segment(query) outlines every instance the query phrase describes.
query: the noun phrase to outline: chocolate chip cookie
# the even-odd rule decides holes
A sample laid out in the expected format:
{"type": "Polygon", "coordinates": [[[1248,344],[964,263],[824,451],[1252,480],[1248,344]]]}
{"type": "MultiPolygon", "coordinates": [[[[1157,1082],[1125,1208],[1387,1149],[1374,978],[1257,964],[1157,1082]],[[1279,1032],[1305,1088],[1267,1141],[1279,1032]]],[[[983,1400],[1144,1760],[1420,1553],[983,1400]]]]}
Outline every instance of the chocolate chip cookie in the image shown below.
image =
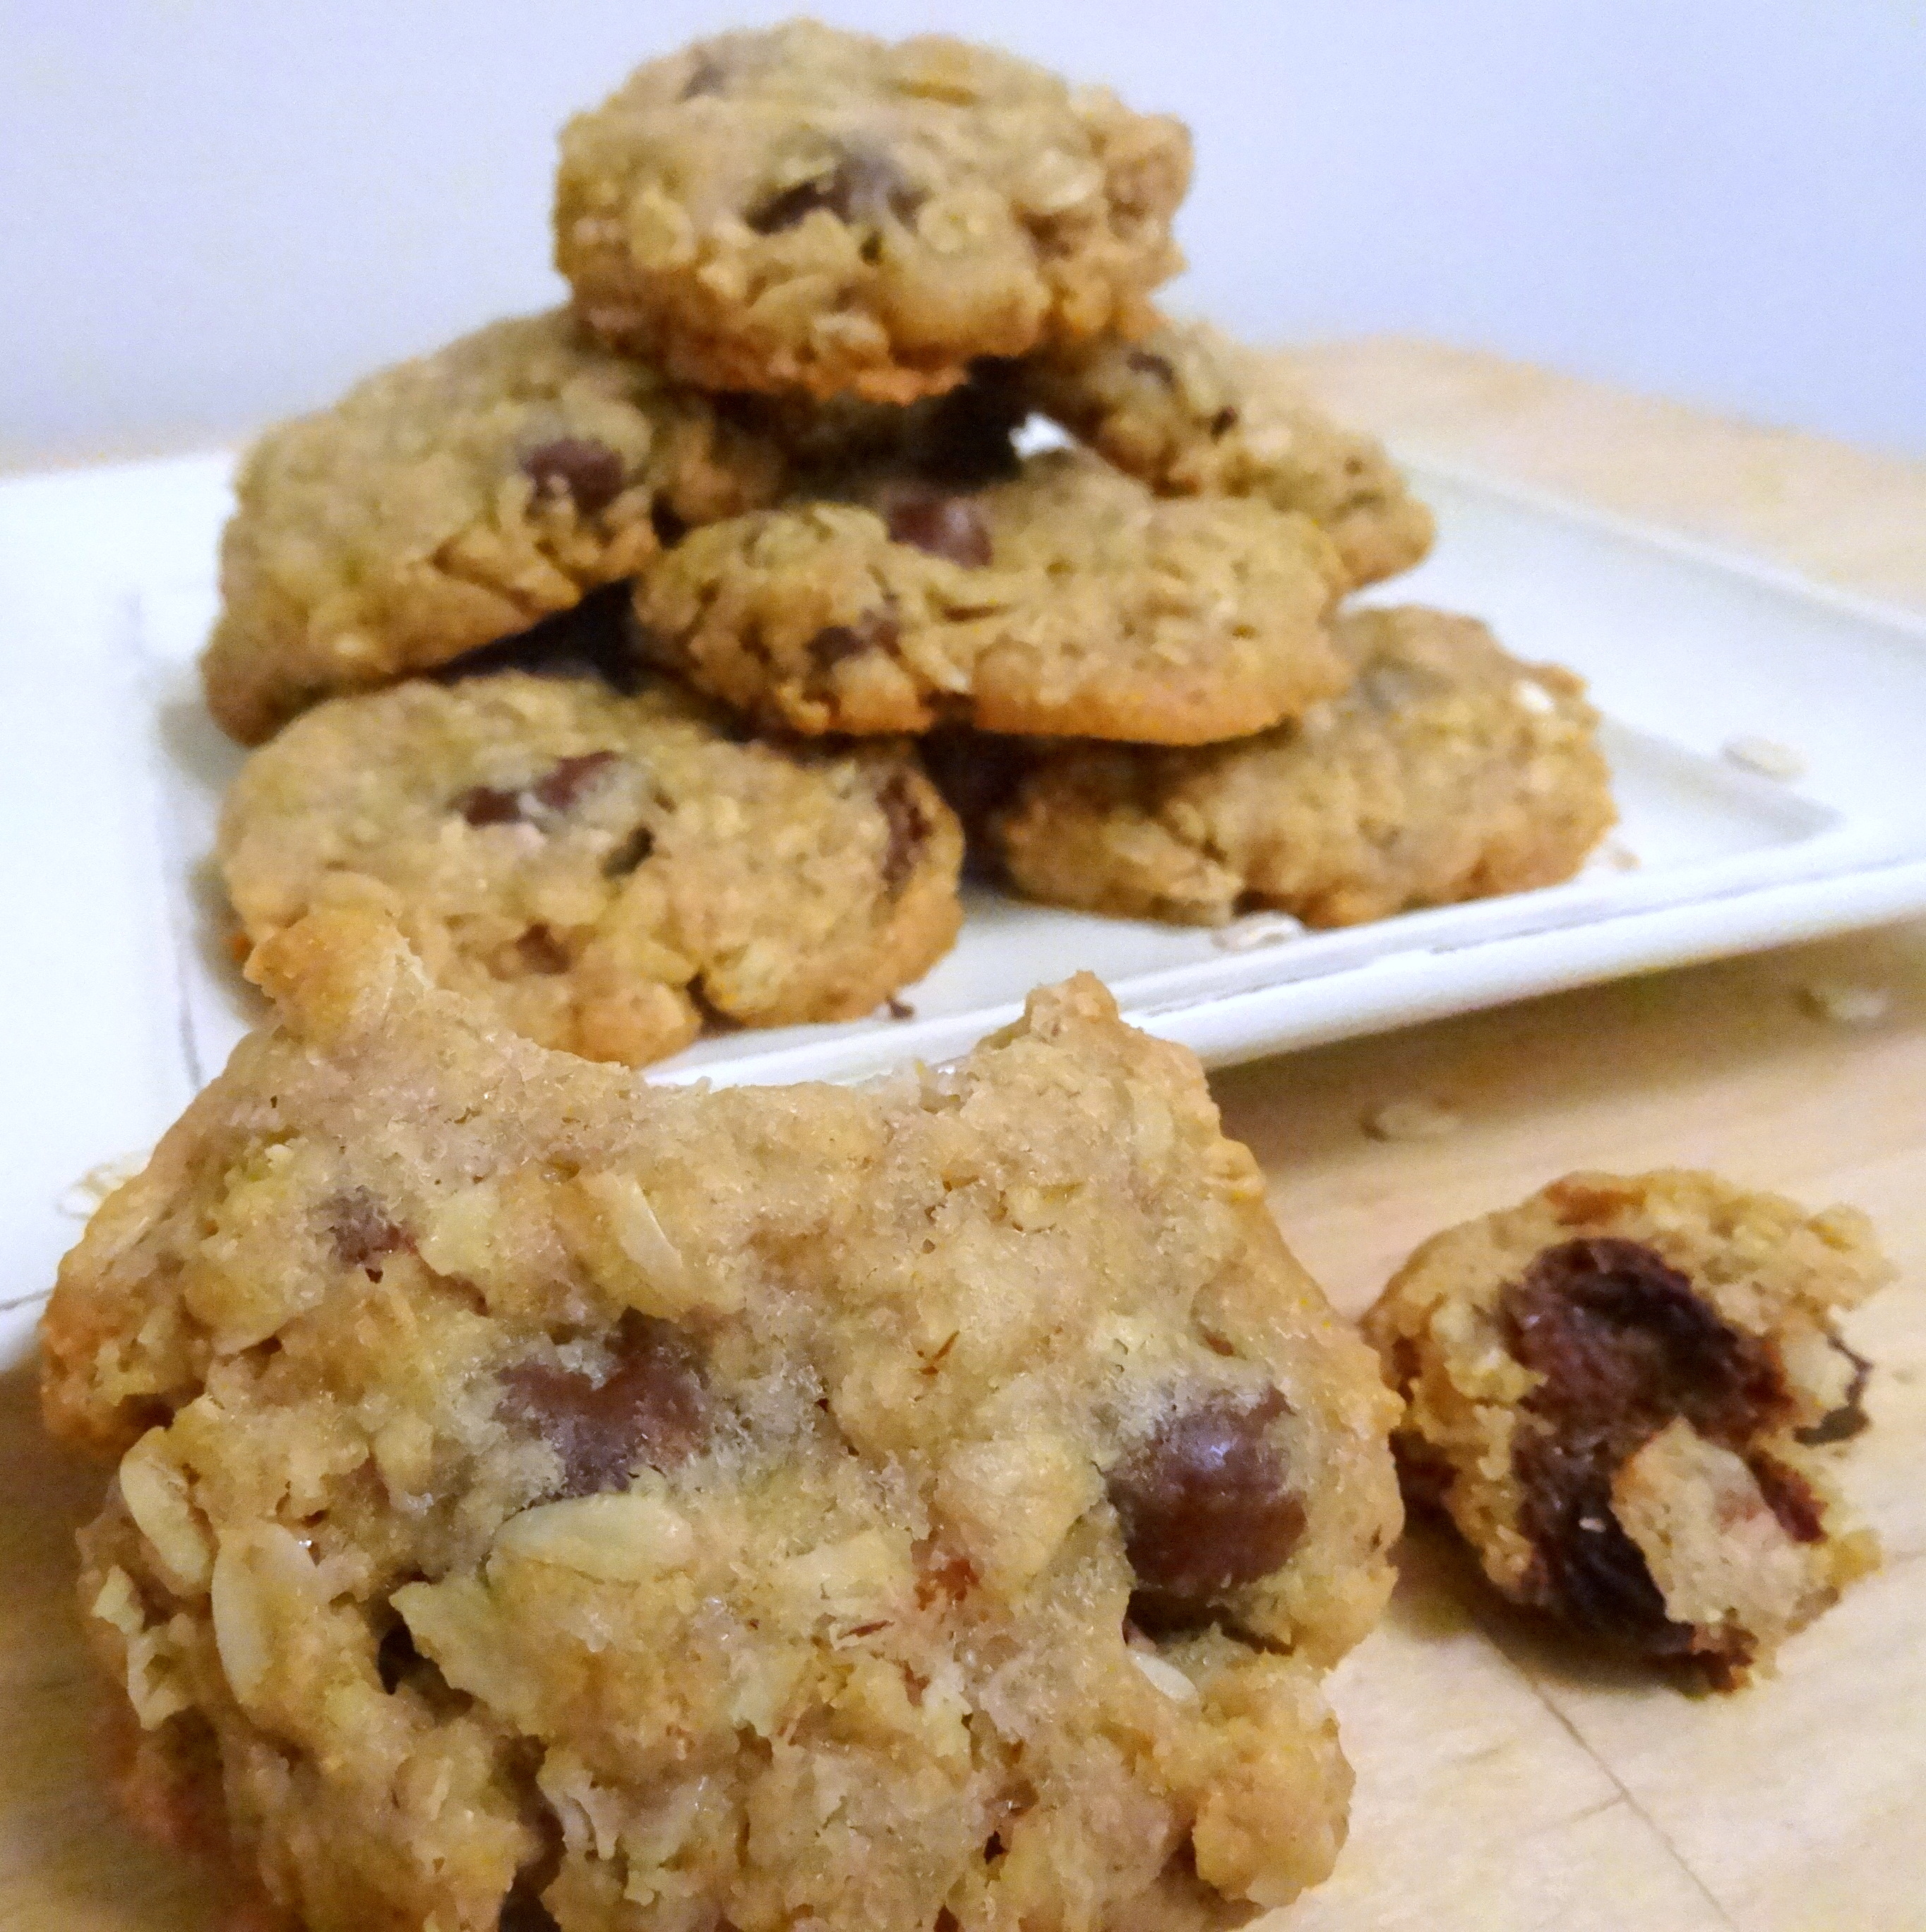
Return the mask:
{"type": "Polygon", "coordinates": [[[1333,643],[1356,679],[1348,692],[1291,724],[1234,742],[1179,750],[1086,745],[1025,748],[977,738],[947,746],[939,770],[991,862],[1031,898],[1112,914],[1210,925],[1259,906],[1280,908],[1316,926],[1347,926],[1401,911],[1550,884],[1573,873],[1615,817],[1593,712],[1570,673],[1513,659],[1474,620],[1409,606],[1348,611],[1331,626],[1333,643]]]}
{"type": "Polygon", "coordinates": [[[283,1030],[252,1036],[69,1256],[44,1324],[46,1411],[59,1433],[121,1459],[112,1500],[84,1539],[86,1622],[142,1726],[134,1787],[152,1810],[225,1802],[230,1836],[280,1904],[321,1932],[392,1924],[592,1929],[1224,1925],[1286,1900],[1328,1871],[1342,1836],[1348,1781],[1318,1678],[1377,1614],[1400,1511],[1385,1434],[1396,1407],[1370,1355],[1284,1250],[1249,1152],[1225,1139],[1196,1059],[1128,1029],[1090,978],[1034,995],[1023,1018],[950,1071],[910,1070],[868,1088],[668,1088],[514,1037],[430,981],[388,928],[322,914],[268,940],[253,968],[284,1007],[283,1030]]]}
{"type": "Polygon", "coordinates": [[[961,829],[905,747],[884,741],[835,750],[748,742],[712,707],[658,679],[625,696],[596,682],[508,672],[446,686],[418,680],[322,704],[252,754],[224,807],[218,856],[246,938],[259,943],[316,907],[361,906],[394,920],[439,982],[482,1002],[500,1022],[550,1046],[637,1066],[676,1051],[696,1036],[705,1012],[736,1024],[763,1026],[856,1017],[922,973],[949,948],[958,928],[961,829]]]}
{"type": "Polygon", "coordinates": [[[1310,520],[1252,499],[1166,500],[1088,452],[1064,450],[1032,458],[1014,475],[974,490],[940,489],[894,472],[794,499],[780,507],[694,530],[638,583],[636,610],[656,661],[766,724],[804,734],[921,732],[943,721],[998,730],[1187,744],[1262,730],[1343,688],[1351,675],[1324,631],[1343,570],[1328,542],[1310,520]]]}
{"type": "Polygon", "coordinates": [[[999,373],[1031,406],[1052,417],[1125,470],[1168,494],[1253,496],[1311,517],[1333,538],[1353,586],[1365,585],[1412,568],[1430,550],[1434,527],[1430,511],[1412,496],[1379,442],[1336,424],[1294,384],[1278,359],[1246,348],[1207,322],[1166,323],[1139,342],[1113,336],[1034,356],[999,373]]]}
{"type": "Polygon", "coordinates": [[[436,664],[573,605],[589,587],[628,577],[657,553],[664,533],[776,500],[790,483],[780,440],[718,403],[599,348],[564,311],[496,322],[435,353],[369,377],[332,408],[271,430],[243,462],[221,554],[222,614],[202,662],[206,698],[218,722],[242,742],[259,742],[318,697],[378,685],[436,664]]]}
{"type": "Polygon", "coordinates": [[[770,29],[723,34],[643,67],[602,107],[578,116],[563,130],[555,216],[556,260],[589,323],[612,343],[660,360],[680,379],[713,389],[856,393],[897,403],[956,385],[974,357],[1020,356],[1042,344],[1142,333],[1153,322],[1148,295],[1182,266],[1170,225],[1190,177],[1190,137],[1178,121],[1134,113],[1102,88],[1078,88],[1001,51],[931,35],[894,43],[798,20],[770,29]]]}
{"type": "Polygon", "coordinates": [[[1445,1509],[1501,1591],[1598,1640],[1649,1659],[1690,1664],[1720,1688],[1732,1688],[1878,1561],[1872,1532],[1852,1527],[1826,1472],[1829,1448],[1863,1428],[1868,1364],[1841,1336],[1836,1318],[1890,1278],[1864,1216],[1844,1207],[1811,1215],[1782,1197],[1747,1192],[1708,1174],[1671,1170],[1629,1177],[1581,1173],[1555,1183],[1520,1206],[1446,1232],[1422,1246],[1394,1278],[1364,1324],[1408,1409],[1396,1442],[1408,1495],[1445,1509]]]}

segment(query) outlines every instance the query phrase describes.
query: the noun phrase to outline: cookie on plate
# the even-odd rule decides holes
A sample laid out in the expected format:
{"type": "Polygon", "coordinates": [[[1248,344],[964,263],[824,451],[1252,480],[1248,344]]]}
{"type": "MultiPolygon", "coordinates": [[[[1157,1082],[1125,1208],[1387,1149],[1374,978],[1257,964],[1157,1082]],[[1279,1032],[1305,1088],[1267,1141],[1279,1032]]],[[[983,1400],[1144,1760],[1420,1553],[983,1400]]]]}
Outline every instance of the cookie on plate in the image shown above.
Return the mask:
{"type": "Polygon", "coordinates": [[[768,29],[722,34],[642,67],[602,106],[575,117],[563,130],[555,215],[556,259],[590,324],[614,344],[661,360],[680,378],[709,388],[858,394],[899,404],[955,385],[979,356],[1019,356],[1041,344],[1144,332],[1154,320],[1147,297],[1183,264],[1170,228],[1191,171],[1189,134],[1176,120],[1134,113],[1102,88],[1077,88],[1004,52],[930,35],[894,44],[802,20],[768,29]]]}
{"type": "Polygon", "coordinates": [[[753,1027],[857,1017],[921,974],[950,946],[958,928],[961,829],[905,746],[886,742],[825,749],[746,742],[713,707],[659,679],[626,696],[595,680],[508,672],[445,685],[418,680],[322,704],[253,754],[226,799],[218,846],[220,868],[247,938],[257,944],[317,907],[363,907],[394,920],[439,982],[484,1004],[499,1021],[548,1046],[637,1066],[679,1049],[696,1036],[705,1012],[753,1027]]]}
{"type": "Polygon", "coordinates": [[[1399,912],[1546,885],[1570,876],[1615,818],[1593,711],[1570,673],[1513,659],[1475,620],[1418,607],[1349,610],[1331,626],[1333,642],[1356,679],[1347,693],[1291,724],[1235,742],[1176,750],[1097,745],[1054,746],[1036,750],[968,737],[945,748],[939,770],[988,856],[1019,891],[1039,900],[1112,914],[1210,925],[1256,907],[1280,908],[1317,927],[1349,925],[1399,912]]]}
{"type": "Polygon", "coordinates": [[[1434,524],[1376,439],[1341,427],[1303,394],[1276,358],[1240,346],[1207,322],[1166,323],[1140,342],[1110,337],[1029,358],[1000,374],[1028,404],[1059,422],[1120,467],[1168,494],[1254,496],[1311,517],[1333,538],[1353,586],[1366,585],[1414,566],[1430,550],[1434,524]]]}
{"type": "Polygon", "coordinates": [[[1327,638],[1324,620],[1343,578],[1334,550],[1312,522],[1254,500],[1166,500],[1088,452],[1062,450],[1030,458],[1016,473],[974,490],[938,489],[898,474],[851,479],[768,510],[692,531],[637,584],[637,607],[648,649],[661,664],[770,727],[806,734],[919,732],[946,721],[994,730],[1190,744],[1260,730],[1343,688],[1351,674],[1327,638]]]}
{"type": "Polygon", "coordinates": [[[1652,1659],[1690,1664],[1719,1688],[1733,1688],[1878,1560],[1872,1533],[1852,1527],[1827,1474],[1826,1446],[1858,1432],[1869,1365],[1841,1339],[1837,1318],[1891,1277],[1864,1216],[1841,1207],[1812,1216],[1783,1197],[1747,1192],[1706,1173],[1666,1171],[1627,1177],[1585,1172],[1557,1181],[1521,1205],[1442,1233],[1421,1246],[1394,1278],[1364,1324],[1408,1409],[1396,1441],[1408,1495],[1443,1506],[1502,1592],[1610,1645],[1652,1659]]]}
{"type": "Polygon", "coordinates": [[[208,705],[224,728],[245,743],[259,742],[316,698],[428,668],[571,606],[590,587],[630,576],[659,550],[662,533],[774,500],[790,483],[780,441],[724,408],[596,344],[564,311],[496,322],[431,355],[370,376],[332,408],[270,430],[243,461],[221,554],[222,612],[202,667],[208,705]]]}
{"type": "Polygon", "coordinates": [[[388,928],[323,914],[268,940],[254,967],[284,1006],[284,1030],[250,1038],[69,1256],[44,1322],[44,1397],[56,1430],[122,1459],[112,1500],[84,1539],[86,1621],[142,1725],[134,1790],[149,1812],[190,1811],[221,1783],[231,1835],[278,1900],[321,1932],[389,1924],[778,1928],[1233,1923],[1320,1879],[1341,1842],[1348,1780],[1318,1678],[1377,1615],[1400,1512],[1385,1436],[1396,1408],[1370,1354],[1283,1248],[1249,1152],[1225,1139],[1195,1058],[1127,1028],[1092,979],[1035,994],[1024,1018],[944,1073],[917,1068],[867,1088],[669,1088],[514,1038],[428,980],[388,928]]]}

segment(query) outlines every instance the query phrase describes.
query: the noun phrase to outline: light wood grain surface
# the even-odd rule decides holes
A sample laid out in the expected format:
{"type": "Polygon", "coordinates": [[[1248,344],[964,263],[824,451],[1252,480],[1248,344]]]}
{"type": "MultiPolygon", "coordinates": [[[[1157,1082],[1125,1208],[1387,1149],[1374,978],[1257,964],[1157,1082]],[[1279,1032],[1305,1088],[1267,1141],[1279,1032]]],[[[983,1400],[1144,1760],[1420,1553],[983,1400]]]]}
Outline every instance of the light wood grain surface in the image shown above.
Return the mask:
{"type": "MultiPolygon", "coordinates": [[[[1852,1201],[1876,1216],[1904,1279],[1855,1319],[1855,1343],[1881,1364],[1846,1484],[1886,1543],[1886,1567],[1786,1650],[1779,1675],[1730,1699],[1690,1698],[1574,1656],[1483,1596],[1458,1554],[1432,1538],[1409,1542],[1392,1612],[1333,1680],[1358,1784],[1351,1839],[1335,1877],[1265,1932],[1926,1932],[1926,925],[1918,925],[1584,991],[1238,1069],[1216,1082],[1230,1129],[1256,1148],[1286,1234],[1346,1311],[1359,1311],[1417,1240],[1453,1220],[1508,1202],[1572,1166],[1706,1166],[1810,1202],[1852,1201]],[[1436,1139],[1384,1142],[1364,1133],[1364,1118],[1388,1101],[1433,1101],[1462,1123],[1436,1139]],[[1806,993],[1833,983],[1887,994],[1884,1016],[1857,1027],[1816,1016],[1806,993]]],[[[1748,428],[1466,352],[1381,340],[1300,353],[1300,368],[1341,412],[1420,449],[1730,545],[1894,602],[1926,610],[1926,470],[1798,436],[1748,428]]],[[[93,1695],[70,1605],[70,1536],[100,1486],[40,1438],[28,1374],[0,1376],[0,1928],[179,1932],[210,1922],[203,1882],[137,1841],[112,1816],[88,1757],[93,1695]]]]}

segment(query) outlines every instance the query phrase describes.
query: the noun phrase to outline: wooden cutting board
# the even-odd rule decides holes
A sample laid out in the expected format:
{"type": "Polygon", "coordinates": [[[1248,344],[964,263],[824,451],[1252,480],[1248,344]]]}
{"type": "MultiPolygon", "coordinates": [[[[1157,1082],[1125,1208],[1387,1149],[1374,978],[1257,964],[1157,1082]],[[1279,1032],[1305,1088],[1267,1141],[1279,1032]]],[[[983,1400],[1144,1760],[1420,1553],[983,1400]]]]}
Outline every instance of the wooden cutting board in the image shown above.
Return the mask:
{"type": "MultiPolygon", "coordinates": [[[[1573,1655],[1489,1600],[1455,1551],[1430,1538],[1406,1544],[1400,1589],[1385,1623],[1336,1674],[1334,1693],[1358,1780],[1350,1843],[1330,1882],[1265,1926],[1274,1932],[1926,1932],[1926,922],[1628,982],[1239,1068],[1216,1082],[1230,1130],[1257,1150],[1286,1234],[1346,1312],[1360,1310],[1414,1242],[1448,1222],[1509,1202],[1570,1167],[1699,1164],[1810,1202],[1853,1201],[1874,1214],[1904,1279],[1854,1320],[1854,1343],[1881,1364],[1868,1398],[1874,1426],[1852,1450],[1846,1484],[1885,1540],[1886,1567],[1786,1650],[1778,1676],[1732,1698],[1691,1698],[1573,1655]],[[1430,1100],[1461,1124],[1436,1138],[1383,1142],[1363,1131],[1366,1114],[1403,1100],[1430,1100]],[[1856,1027],[1818,1016],[1810,994],[1831,985],[1886,993],[1884,1016],[1856,1027]]],[[[1926,611],[1926,469],[1808,438],[1744,428],[1484,356],[1388,340],[1342,345],[1294,358],[1336,410],[1420,449],[1736,548],[1926,611]]],[[[194,1874],[139,1843],[113,1815],[88,1759],[94,1696],[70,1606],[71,1532],[94,1508],[101,1478],[52,1450],[39,1435],[29,1371],[0,1375],[0,1932],[184,1932],[208,1924],[211,1894],[194,1874]]]]}

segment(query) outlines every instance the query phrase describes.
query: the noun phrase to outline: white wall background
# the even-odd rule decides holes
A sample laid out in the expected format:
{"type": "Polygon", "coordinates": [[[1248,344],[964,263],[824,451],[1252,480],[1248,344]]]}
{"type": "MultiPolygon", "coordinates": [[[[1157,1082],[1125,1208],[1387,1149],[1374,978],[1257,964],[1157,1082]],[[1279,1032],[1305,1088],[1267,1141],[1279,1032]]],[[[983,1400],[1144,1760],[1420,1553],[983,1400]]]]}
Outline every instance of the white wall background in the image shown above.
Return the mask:
{"type": "MultiPolygon", "coordinates": [[[[1926,455],[1926,8],[1911,0],[818,0],[828,17],[890,32],[942,26],[1008,45],[1190,120],[1201,163],[1183,230],[1195,267],[1178,298],[1268,339],[1394,329],[1482,345],[1749,416],[1926,455]]],[[[544,220],[554,130],[568,111],[600,98],[639,59],[700,31],[790,10],[766,4],[513,0],[0,0],[0,442],[16,450],[134,444],[238,429],[327,399],[359,372],[500,314],[552,299],[544,220]]]]}

